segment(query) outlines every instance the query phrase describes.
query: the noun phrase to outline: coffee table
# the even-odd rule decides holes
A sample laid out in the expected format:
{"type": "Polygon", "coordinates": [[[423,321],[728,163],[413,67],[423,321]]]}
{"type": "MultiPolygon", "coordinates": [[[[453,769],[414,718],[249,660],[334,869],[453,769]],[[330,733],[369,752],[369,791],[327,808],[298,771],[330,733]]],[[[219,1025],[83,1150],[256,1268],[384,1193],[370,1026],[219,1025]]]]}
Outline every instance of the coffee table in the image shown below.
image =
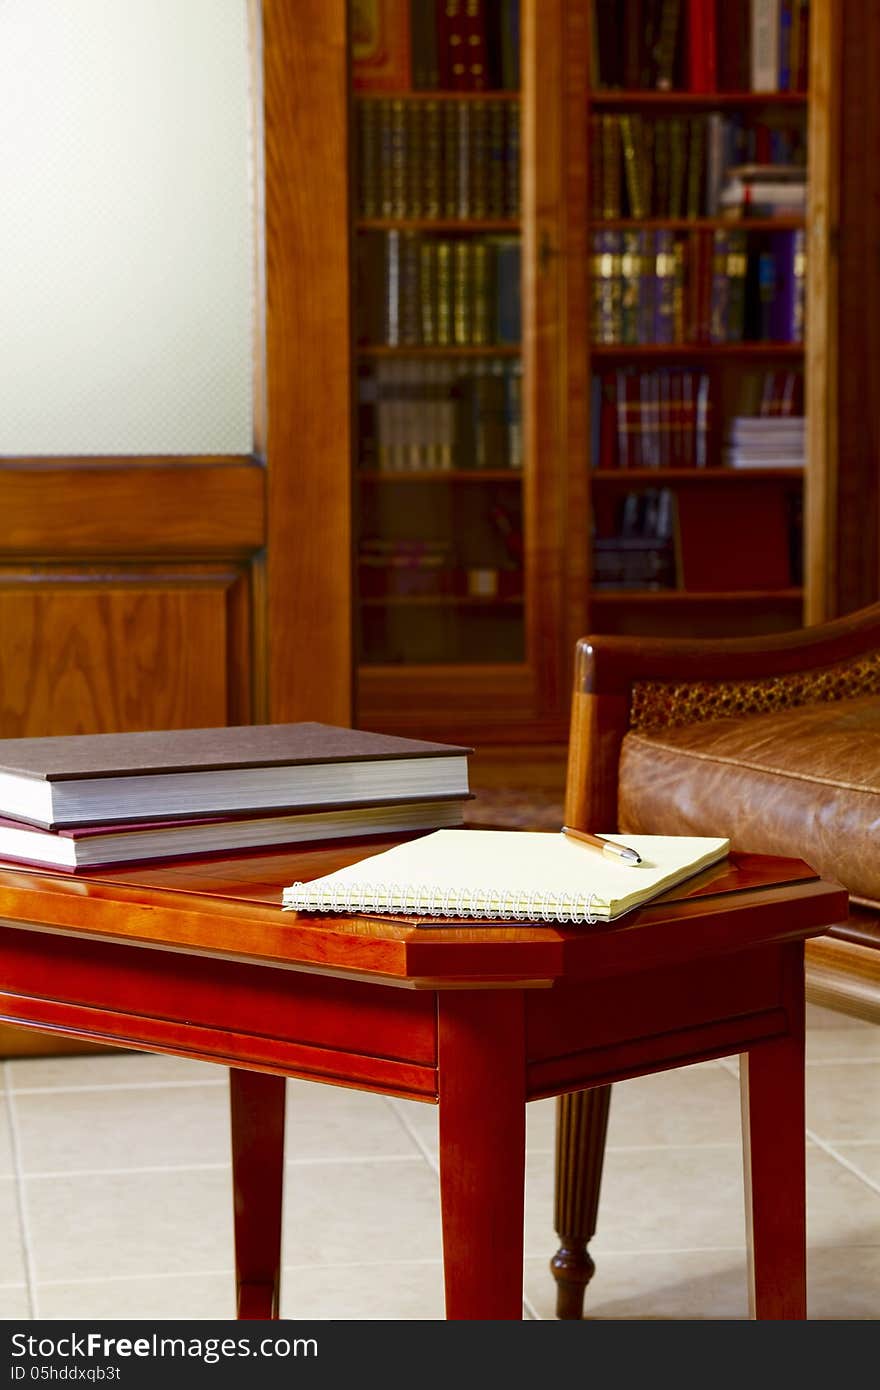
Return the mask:
{"type": "Polygon", "coordinates": [[[372,839],[216,860],[116,869],[84,877],[0,867],[0,1017],[7,1022],[120,1046],[214,1061],[230,1069],[237,1311],[240,1318],[278,1317],[285,1077],[295,1076],[439,1104],[441,1205],[447,1318],[481,1320],[522,1318],[525,1102],[729,1054],[741,1053],[749,1257],[754,1317],[805,1318],[804,940],[846,915],[846,893],[796,860],[737,854],[614,924],[567,928],[522,923],[424,928],[379,919],[282,913],[282,886],[321,875],[389,847],[395,841],[372,839]]]}

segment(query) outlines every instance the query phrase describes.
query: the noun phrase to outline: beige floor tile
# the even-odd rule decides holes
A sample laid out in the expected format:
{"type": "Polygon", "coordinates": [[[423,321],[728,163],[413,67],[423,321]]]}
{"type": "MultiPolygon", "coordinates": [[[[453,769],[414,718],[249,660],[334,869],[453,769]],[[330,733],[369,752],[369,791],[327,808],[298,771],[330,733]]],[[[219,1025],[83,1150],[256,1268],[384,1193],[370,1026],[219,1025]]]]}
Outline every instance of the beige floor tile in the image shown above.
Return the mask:
{"type": "Polygon", "coordinates": [[[301,1081],[289,1081],[286,1108],[286,1155],[289,1160],[320,1158],[399,1156],[417,1157],[419,1151],[417,1145],[385,1097],[340,1087],[301,1081]]]}
{"type": "MultiPolygon", "coordinates": [[[[616,1251],[666,1249],[736,1248],[745,1241],[741,1151],[738,1145],[718,1148],[667,1148],[609,1151],[603,1175],[596,1250],[616,1251]]],[[[549,1156],[536,1155],[528,1161],[526,1196],[526,1254],[549,1257],[555,1248],[553,1229],[553,1159],[549,1156]]]]}
{"type": "Polygon", "coordinates": [[[235,1317],[234,1277],[231,1271],[225,1274],[209,1275],[163,1275],[159,1277],[85,1281],[81,1283],[38,1285],[35,1299],[38,1318],[42,1320],[139,1319],[154,1321],[191,1319],[198,1320],[231,1319],[235,1317]]]}
{"type": "Polygon", "coordinates": [[[231,1176],[224,1170],[193,1171],[179,1170],[173,1172],[83,1176],[70,1178],[26,1179],[23,1188],[36,1282],[63,1282],[131,1275],[182,1274],[201,1271],[213,1273],[233,1268],[231,1176]]]}
{"type": "Polygon", "coordinates": [[[880,1195],[828,1154],[817,1148],[809,1148],[807,1165],[807,1229],[809,1246],[819,1248],[833,1248],[843,1246],[880,1246],[880,1195]]]}
{"type": "Polygon", "coordinates": [[[156,1054],[136,1052],[78,1055],[11,1060],[5,1064],[9,1089],[18,1089],[115,1085],[132,1085],[171,1082],[226,1082],[227,1069],[216,1064],[156,1054]]]}
{"type": "Polygon", "coordinates": [[[441,1251],[438,1178],[423,1159],[408,1161],[286,1165],[283,1257],[285,1265],[323,1265],[365,1261],[380,1263],[397,1260],[439,1259],[441,1251]]]}
{"type": "Polygon", "coordinates": [[[442,1265],[436,1261],[428,1263],[405,1263],[370,1264],[351,1267],[285,1268],[282,1276],[281,1317],[297,1319],[410,1320],[433,1320],[445,1318],[442,1265]]]}
{"type": "Polygon", "coordinates": [[[829,1064],[809,1068],[807,1080],[807,1125],[820,1139],[830,1142],[858,1139],[880,1140],[880,1066],[870,1061],[850,1064],[829,1064]]]}
{"type": "Polygon", "coordinates": [[[739,1143],[741,1130],[739,1092],[729,1073],[719,1066],[681,1068],[625,1081],[613,1087],[609,1116],[608,1147],[739,1143]]]}
{"type": "Polygon", "coordinates": [[[22,1243],[16,1182],[10,1178],[0,1178],[0,1284],[18,1284],[26,1281],[24,1258],[24,1248],[22,1243]]]}
{"type": "MultiPolygon", "coordinates": [[[[584,1303],[585,1319],[743,1319],[747,1317],[747,1287],[745,1254],[732,1251],[704,1251],[641,1252],[628,1254],[606,1252],[597,1257],[597,1270],[588,1287],[584,1303]]],[[[525,1293],[539,1318],[556,1319],[556,1286],[544,1260],[528,1259],[525,1270],[525,1293]]]]}
{"type": "Polygon", "coordinates": [[[808,1030],[822,1029],[863,1028],[867,1026],[863,1020],[842,1011],[831,1009],[808,1002],[806,1006],[806,1025],[808,1030]]]}
{"type": "Polygon", "coordinates": [[[13,1097],[22,1166],[24,1174],[70,1172],[230,1162],[230,1144],[228,1098],[225,1088],[198,1085],[182,1087],[133,1088],[21,1093],[13,1097]]]}
{"type": "Polygon", "coordinates": [[[833,1144],[833,1152],[839,1155],[855,1168],[880,1190],[880,1143],[838,1143],[833,1144]]]}
{"type": "Polygon", "coordinates": [[[872,1058],[880,1059],[880,1025],[864,1023],[854,1020],[855,1026],[835,1028],[825,1027],[807,1029],[806,1055],[807,1063],[872,1058]]]}
{"type": "Polygon", "coordinates": [[[30,1306],[27,1289],[23,1284],[18,1286],[10,1287],[0,1286],[0,1320],[29,1320],[31,1316],[30,1306]]]}

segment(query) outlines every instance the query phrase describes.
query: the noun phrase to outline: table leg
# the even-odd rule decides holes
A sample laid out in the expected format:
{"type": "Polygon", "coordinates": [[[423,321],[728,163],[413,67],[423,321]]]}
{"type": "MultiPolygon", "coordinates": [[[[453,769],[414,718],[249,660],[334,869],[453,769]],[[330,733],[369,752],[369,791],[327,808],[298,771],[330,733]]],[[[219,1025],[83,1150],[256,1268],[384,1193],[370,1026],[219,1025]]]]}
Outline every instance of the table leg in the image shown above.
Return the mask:
{"type": "Polygon", "coordinates": [[[582,1318],[585,1289],[595,1271],[595,1264],[587,1249],[588,1242],[595,1233],[611,1093],[609,1085],[559,1096],[557,1103],[555,1202],[555,1229],[561,1243],[549,1266],[557,1282],[557,1318],[578,1319],[582,1318]]]}
{"type": "Polygon", "coordinates": [[[517,990],[439,992],[439,1027],[440,1179],[447,1319],[462,1320],[522,1320],[523,1228],[525,1165],[525,1055],[523,995],[517,990]]]}
{"type": "Polygon", "coordinates": [[[284,1155],[285,1077],[230,1068],[230,1093],[237,1318],[242,1319],[276,1319],[278,1315],[281,1257],[281,1225],[284,1155]]]}
{"type": "Polygon", "coordinates": [[[806,1319],[806,1227],[804,1038],[802,1025],[789,1037],[758,1046],[740,1059],[750,1310],[754,1319],[806,1319]]]}

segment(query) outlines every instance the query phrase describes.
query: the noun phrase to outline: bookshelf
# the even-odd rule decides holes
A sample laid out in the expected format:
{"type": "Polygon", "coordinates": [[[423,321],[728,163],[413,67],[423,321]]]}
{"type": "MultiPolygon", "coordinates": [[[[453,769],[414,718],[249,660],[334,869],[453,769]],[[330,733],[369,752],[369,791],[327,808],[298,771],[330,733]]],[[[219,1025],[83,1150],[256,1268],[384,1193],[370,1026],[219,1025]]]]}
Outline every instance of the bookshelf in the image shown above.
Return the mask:
{"type": "Polygon", "coordinates": [[[571,653],[581,633],[739,635],[801,626],[821,566],[822,530],[816,520],[828,445],[805,407],[822,408],[821,359],[810,346],[809,327],[827,300],[827,266],[807,237],[830,180],[831,106],[813,94],[808,57],[836,25],[830,0],[618,0],[460,0],[380,0],[353,8],[352,167],[358,427],[354,488],[358,579],[358,721],[368,727],[437,731],[476,741],[566,737],[571,653]],[[456,24],[481,57],[477,91],[443,86],[444,46],[456,24]],[[760,9],[781,27],[774,53],[757,52],[748,26],[760,9]]]}

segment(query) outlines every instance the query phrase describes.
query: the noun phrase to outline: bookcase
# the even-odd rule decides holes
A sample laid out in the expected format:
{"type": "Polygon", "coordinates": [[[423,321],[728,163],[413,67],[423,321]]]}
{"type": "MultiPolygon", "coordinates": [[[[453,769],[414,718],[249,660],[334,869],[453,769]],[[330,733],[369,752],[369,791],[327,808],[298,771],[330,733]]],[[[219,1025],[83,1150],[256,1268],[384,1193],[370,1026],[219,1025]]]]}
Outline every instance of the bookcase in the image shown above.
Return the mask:
{"type": "Polygon", "coordinates": [[[828,237],[814,235],[833,213],[833,66],[816,60],[832,46],[837,10],[826,0],[375,0],[350,7],[355,350],[358,721],[367,727],[443,731],[465,738],[538,740],[565,737],[573,642],[586,631],[652,635],[738,635],[798,627],[810,609],[809,585],[824,567],[821,507],[828,457],[828,390],[823,352],[810,346],[831,301],[828,237]]]}

